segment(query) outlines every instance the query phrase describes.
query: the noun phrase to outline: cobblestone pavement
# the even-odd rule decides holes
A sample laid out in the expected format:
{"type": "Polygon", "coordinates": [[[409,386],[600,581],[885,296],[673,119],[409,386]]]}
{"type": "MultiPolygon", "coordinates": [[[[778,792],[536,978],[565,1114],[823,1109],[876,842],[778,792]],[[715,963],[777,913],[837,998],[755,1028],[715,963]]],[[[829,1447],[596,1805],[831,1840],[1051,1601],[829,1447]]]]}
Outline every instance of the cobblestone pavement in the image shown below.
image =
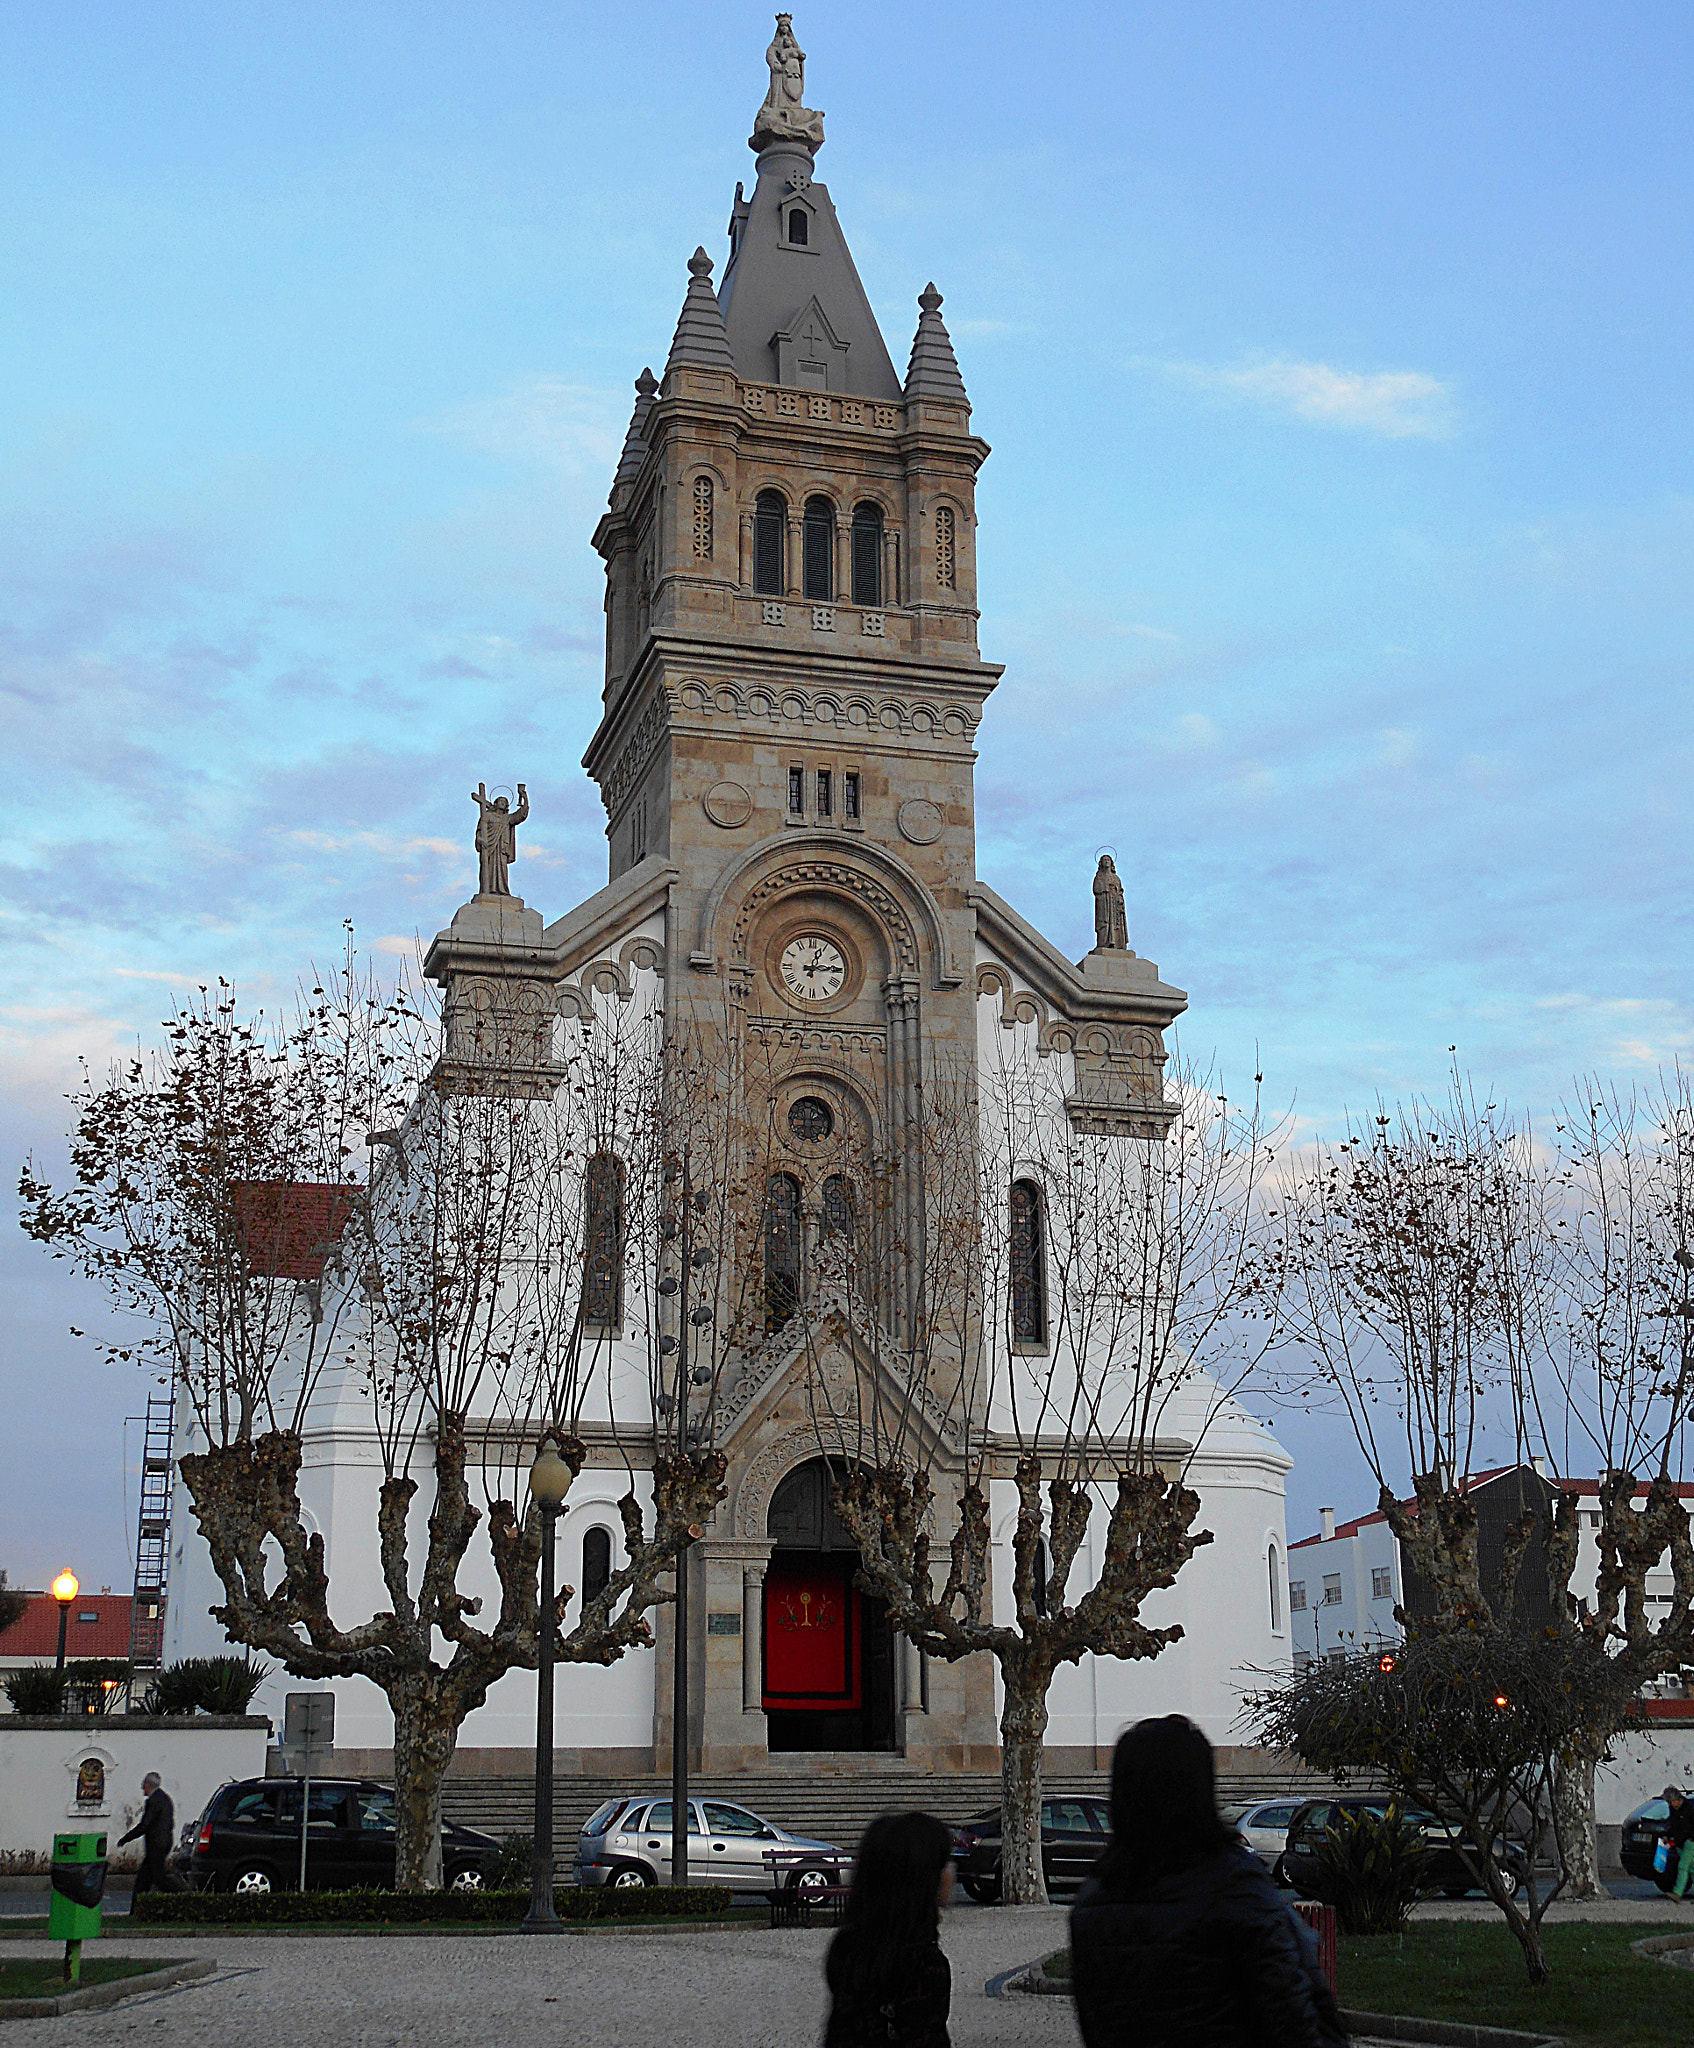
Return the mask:
{"type": "MultiPolygon", "coordinates": [[[[829,1931],[756,1928],[712,1930],[604,1930],[545,1939],[513,1935],[241,1936],[223,1934],[90,1945],[89,1954],[213,1955],[220,1969],[202,1983],[128,2000],[108,2012],[6,2024],[6,2048],[64,2047],[72,2027],[78,2048],[110,2043],[219,2042],[234,2048],[444,2048],[495,2041],[505,2048],[786,2048],[816,2048],[826,2012],[821,1967],[829,1931]]],[[[954,1978],[952,2036],[957,2048],[1042,2047],[1079,2041],[1069,2000],[1020,1996],[989,2000],[986,1981],[1063,1944],[1065,1915],[1061,1908],[1006,1909],[948,1918],[942,1931],[954,1978]]],[[[6,1943],[8,1956],[53,1952],[47,1943],[6,1943]]]]}

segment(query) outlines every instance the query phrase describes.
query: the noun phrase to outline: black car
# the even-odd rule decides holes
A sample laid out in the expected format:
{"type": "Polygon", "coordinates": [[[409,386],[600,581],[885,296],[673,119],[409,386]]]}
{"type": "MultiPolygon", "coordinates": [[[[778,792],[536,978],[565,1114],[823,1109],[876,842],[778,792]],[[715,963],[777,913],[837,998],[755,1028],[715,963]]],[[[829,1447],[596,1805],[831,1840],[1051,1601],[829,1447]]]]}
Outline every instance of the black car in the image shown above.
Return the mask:
{"type": "Polygon", "coordinates": [[[1679,1858],[1673,1847],[1664,1871],[1654,1868],[1654,1858],[1659,1842],[1670,1840],[1668,1803],[1661,1797],[1649,1800],[1630,1813],[1623,1824],[1620,1849],[1620,1861],[1628,1875],[1655,1882],[1661,1891],[1668,1893],[1674,1885],[1679,1858]]]}
{"type": "MultiPolygon", "coordinates": [[[[216,1791],[174,1861],[192,1887],[260,1895],[299,1887],[302,1779],[279,1777],[232,1782],[216,1791]]],[[[377,1781],[312,1778],[310,1782],[307,1840],[307,1889],[391,1889],[395,1881],[395,1815],[393,1787],[377,1781]]],[[[448,1822],[443,1826],[443,1883],[451,1889],[484,1889],[501,1848],[492,1836],[448,1822]]]]}
{"type": "MultiPolygon", "coordinates": [[[[1083,1881],[1108,1844],[1110,1830],[1107,1805],[1104,1799],[1089,1797],[1051,1797],[1043,1800],[1041,1818],[1043,1868],[1048,1891],[1074,1888],[1083,1881]]],[[[997,1902],[1001,1889],[1002,1818],[999,1809],[963,1823],[955,1832],[954,1859],[960,1884],[971,1898],[983,1904],[997,1902]]]]}
{"type": "MultiPolygon", "coordinates": [[[[1295,1811],[1281,1863],[1285,1876],[1302,1899],[1318,1898],[1317,1854],[1329,1829],[1340,1815],[1383,1814],[1391,1802],[1384,1794],[1305,1802],[1295,1811]]],[[[1425,1871],[1425,1890],[1456,1898],[1482,1888],[1460,1852],[1465,1848],[1480,1868],[1480,1852],[1459,1827],[1426,1810],[1405,1807],[1401,1811],[1421,1829],[1428,1858],[1425,1871]]],[[[1495,1853],[1505,1877],[1508,1893],[1514,1897],[1525,1881],[1528,1858],[1520,1845],[1512,1840],[1497,1841],[1495,1853]]]]}

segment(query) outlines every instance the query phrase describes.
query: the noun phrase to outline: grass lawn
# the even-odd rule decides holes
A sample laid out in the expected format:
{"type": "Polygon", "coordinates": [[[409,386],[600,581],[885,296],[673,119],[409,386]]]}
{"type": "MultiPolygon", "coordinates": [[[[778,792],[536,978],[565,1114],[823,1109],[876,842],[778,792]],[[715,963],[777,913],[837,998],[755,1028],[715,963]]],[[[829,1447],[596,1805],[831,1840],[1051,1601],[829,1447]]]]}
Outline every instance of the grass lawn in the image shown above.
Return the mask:
{"type": "Polygon", "coordinates": [[[1644,1936],[1674,1931],[1659,1924],[1564,1924],[1543,1926],[1543,1940],[1553,1971],[1552,1982],[1538,1990],[1528,1983],[1518,1945],[1504,1926],[1467,1922],[1431,1922],[1411,1925],[1402,1936],[1348,1937],[1339,1942],[1338,1973],[1341,2004],[1355,2009],[1471,2022],[1560,2036],[1574,2048],[1681,2048],[1694,2039],[1694,1974],[1631,1955],[1630,1944],[1644,1936]]]}
{"type": "Polygon", "coordinates": [[[90,1957],[85,1951],[78,1987],[64,1983],[62,1956],[21,1960],[0,1960],[0,2000],[54,1997],[66,1990],[109,1982],[163,1967],[159,1959],[118,1958],[101,1960],[90,1957]]]}

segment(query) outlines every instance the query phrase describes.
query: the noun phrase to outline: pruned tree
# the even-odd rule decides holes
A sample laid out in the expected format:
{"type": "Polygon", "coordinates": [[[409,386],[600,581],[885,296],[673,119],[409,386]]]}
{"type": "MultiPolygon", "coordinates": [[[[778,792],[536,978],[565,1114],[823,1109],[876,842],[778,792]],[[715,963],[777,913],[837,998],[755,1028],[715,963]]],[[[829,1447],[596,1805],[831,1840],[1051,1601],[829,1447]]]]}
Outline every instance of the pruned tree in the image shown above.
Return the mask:
{"type": "Polygon", "coordinates": [[[979,1086],[973,1068],[931,1060],[924,1076],[922,1113],[899,1167],[922,1191],[858,1257],[871,1359],[852,1405],[819,1406],[820,1440],[837,1464],[836,1507],[859,1547],[864,1585],[886,1601],[894,1625],[931,1658],[994,1657],[1002,1679],[1002,1892],[1013,1903],[1045,1900],[1039,1819],[1048,1692],[1056,1669],[1085,1655],[1151,1658],[1184,1633],[1179,1625],[1149,1626],[1141,1610],[1212,1536],[1195,1526],[1201,1503],[1187,1476],[1192,1457],[1273,1330],[1252,1251],[1253,1211],[1273,1146],[1257,1102],[1238,1109],[1191,1070],[1176,1073],[1173,1103],[1151,1102],[1132,1130],[1069,1114],[1063,1068],[1019,1032],[979,1086]],[[1009,1478],[1016,1495],[1009,1604],[994,1600],[990,1486],[1009,1478]],[[937,1401],[953,1417],[959,1471],[938,1488],[929,1422],[937,1401]],[[1103,1517],[1095,1570],[1085,1576],[1080,1560],[1095,1517],[1103,1517]]]}
{"type": "Polygon", "coordinates": [[[1417,1631],[1396,1651],[1355,1653],[1318,1662],[1250,1698],[1248,1716],[1260,1740],[1341,1781],[1360,1771],[1457,1827],[1455,1847],[1474,1880],[1498,1907],[1522,1950],[1531,1983],[1545,1983],[1551,1973],[1540,1931],[1547,1908],[1560,1893],[1566,1856],[1556,1792],[1570,1747],[1590,1718],[1613,1712],[1617,1695],[1611,1662],[1598,1642],[1585,1643],[1575,1656],[1555,1631],[1508,1621],[1417,1631]],[[1505,1846],[1514,1837],[1527,1853],[1521,1892],[1505,1846]],[[1552,1885],[1540,1883],[1541,1852],[1550,1845],[1555,1853],[1552,1885]]]}
{"type": "MultiPolygon", "coordinates": [[[[613,1137],[634,1160],[637,1204],[658,1173],[657,1026],[648,1006],[597,1001],[522,1059],[438,1061],[435,1019],[404,989],[384,993],[361,979],[350,956],[281,1030],[242,1020],[225,986],[172,1018],[164,1048],[77,1097],[73,1188],[60,1195],[26,1166],[24,1227],[148,1319],[123,1351],[180,1377],[204,1442],[180,1466],[225,1597],[214,1613],[230,1636],[304,1678],[367,1677],[382,1688],[394,1713],[398,1881],[408,1889],[438,1883],[440,1784],[463,1721],[505,1671],[536,1664],[540,1513],[486,1484],[548,1432],[576,1474],[586,1455],[576,1427],[604,1352],[585,1340],[595,1255],[605,1256],[606,1207],[587,1201],[587,1167],[613,1137]],[[299,1499],[303,1430],[329,1406],[360,1415],[381,1448],[373,1543],[389,1605],[356,1623],[334,1617],[330,1560],[299,1499]],[[484,1520],[500,1598],[490,1623],[460,1582],[470,1544],[484,1520]]],[[[632,1459],[622,1513],[628,1558],[566,1633],[552,1616],[558,1660],[608,1662],[649,1638],[645,1613],[668,1596],[662,1577],[722,1494],[722,1458],[676,1446],[632,1459]],[[654,1465],[651,1521],[636,1496],[635,1467],[654,1465]]],[[[618,1393],[608,1366],[597,1399],[611,1405],[618,1393]]]]}

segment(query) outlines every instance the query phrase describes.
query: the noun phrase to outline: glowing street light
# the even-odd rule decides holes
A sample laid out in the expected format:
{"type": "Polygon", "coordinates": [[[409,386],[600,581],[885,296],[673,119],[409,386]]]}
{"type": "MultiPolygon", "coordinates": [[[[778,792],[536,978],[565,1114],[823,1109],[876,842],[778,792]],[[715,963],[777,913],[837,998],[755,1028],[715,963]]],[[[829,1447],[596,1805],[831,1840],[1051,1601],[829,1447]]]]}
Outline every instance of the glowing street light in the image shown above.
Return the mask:
{"type": "Polygon", "coordinates": [[[57,1649],[55,1670],[57,1676],[62,1680],[66,1659],[67,1627],[69,1610],[79,1591],[79,1582],[74,1573],[67,1568],[61,1571],[52,1582],[51,1591],[59,1607],[57,1649]]]}

